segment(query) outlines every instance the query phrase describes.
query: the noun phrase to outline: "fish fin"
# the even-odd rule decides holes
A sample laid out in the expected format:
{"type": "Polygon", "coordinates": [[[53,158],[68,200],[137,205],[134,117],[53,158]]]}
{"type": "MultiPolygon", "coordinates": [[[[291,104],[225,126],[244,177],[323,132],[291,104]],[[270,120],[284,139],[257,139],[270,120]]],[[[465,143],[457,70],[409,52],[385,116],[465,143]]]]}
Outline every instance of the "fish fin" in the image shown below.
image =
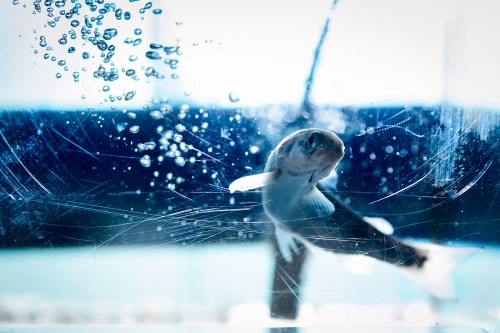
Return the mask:
{"type": "Polygon", "coordinates": [[[292,232],[276,226],[275,229],[275,235],[277,242],[279,250],[281,254],[287,263],[293,263],[293,254],[299,254],[299,250],[297,246],[296,240],[296,236],[292,232]]]}
{"type": "Polygon", "coordinates": [[[427,291],[436,297],[451,301],[457,301],[456,292],[452,274],[455,267],[462,263],[480,250],[480,248],[474,247],[447,247],[434,244],[425,244],[405,241],[405,243],[414,247],[427,258],[422,267],[402,267],[403,271],[413,282],[427,291]]]}
{"type": "Polygon", "coordinates": [[[230,193],[234,193],[235,191],[239,191],[243,192],[254,189],[262,187],[268,184],[276,173],[277,172],[267,172],[258,174],[246,176],[239,178],[234,181],[229,185],[229,189],[230,193]]]}
{"type": "Polygon", "coordinates": [[[392,235],[394,231],[394,229],[390,222],[382,218],[378,217],[369,217],[365,216],[364,215],[363,220],[382,233],[386,235],[392,235]]]}
{"type": "Polygon", "coordinates": [[[335,211],[335,205],[329,200],[319,191],[317,189],[313,189],[310,193],[303,197],[299,204],[302,211],[307,213],[306,214],[311,217],[316,216],[325,216],[333,214],[335,211]]]}

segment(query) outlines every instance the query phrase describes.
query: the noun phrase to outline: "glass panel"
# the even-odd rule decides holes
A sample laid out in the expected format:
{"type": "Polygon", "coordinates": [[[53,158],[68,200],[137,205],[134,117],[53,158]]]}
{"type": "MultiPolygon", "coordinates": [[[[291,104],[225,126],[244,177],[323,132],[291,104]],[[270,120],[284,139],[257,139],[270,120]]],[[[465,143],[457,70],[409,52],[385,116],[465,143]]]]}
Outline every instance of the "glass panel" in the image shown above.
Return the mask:
{"type": "Polygon", "coordinates": [[[116,330],[231,331],[312,332],[325,330],[402,332],[419,330],[438,332],[494,332],[499,329],[498,259],[499,181],[499,65],[497,3],[493,1],[340,1],[150,1],[107,2],[100,0],[16,0],[3,4],[0,13],[4,46],[0,51],[2,74],[0,81],[0,326],[10,330],[116,330]]]}

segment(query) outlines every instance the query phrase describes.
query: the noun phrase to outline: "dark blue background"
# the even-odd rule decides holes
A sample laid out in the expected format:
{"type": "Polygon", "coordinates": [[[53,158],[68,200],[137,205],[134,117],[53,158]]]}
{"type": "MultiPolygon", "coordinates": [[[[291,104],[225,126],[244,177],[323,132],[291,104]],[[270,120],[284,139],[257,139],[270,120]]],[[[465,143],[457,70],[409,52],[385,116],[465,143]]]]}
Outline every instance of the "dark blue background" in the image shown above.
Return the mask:
{"type": "MultiPolygon", "coordinates": [[[[57,111],[0,112],[0,129],[3,135],[0,139],[0,247],[21,247],[126,244],[196,244],[206,242],[256,241],[269,236],[271,229],[260,207],[259,192],[229,194],[227,187],[231,181],[263,166],[273,145],[257,126],[257,121],[240,116],[239,121],[234,120],[239,111],[208,109],[209,117],[199,118],[199,109],[193,108],[181,120],[176,109],[161,120],[152,119],[147,111],[137,111],[135,120],[118,111],[57,111]],[[180,122],[189,130],[182,133],[183,141],[206,153],[199,158],[193,149],[182,155],[187,159],[195,155],[196,162],[178,166],[167,156],[160,164],[155,158],[165,153],[158,146],[159,135],[155,129],[160,125],[173,131],[180,122]],[[164,179],[169,172],[186,180],[176,186],[175,191],[169,190],[164,179]],[[135,151],[138,142],[156,141],[156,149],[146,152],[135,151]],[[149,169],[140,165],[139,158],[147,153],[154,159],[149,169]],[[134,124],[141,128],[136,135],[127,130],[134,124]],[[248,148],[253,145],[259,146],[259,153],[248,153],[248,148]],[[223,126],[230,130],[229,137],[220,135],[223,126]],[[127,128],[120,133],[117,124],[127,122],[127,128]],[[189,131],[195,125],[201,129],[196,134],[189,131]],[[35,182],[34,177],[49,190],[50,194],[35,182]],[[202,121],[209,123],[206,129],[201,128],[202,121]]],[[[432,137],[441,126],[437,109],[413,108],[401,113],[402,108],[342,109],[347,125],[346,134],[340,134],[346,145],[346,155],[338,169],[340,175],[337,190],[359,212],[387,218],[395,227],[395,234],[402,237],[430,238],[436,241],[483,242],[497,243],[500,239],[499,227],[499,128],[490,131],[488,140],[482,140],[474,130],[463,133],[457,146],[453,174],[463,176],[450,186],[436,187],[432,173],[425,177],[431,165],[423,157],[433,158],[432,137]],[[373,202],[414,183],[422,178],[420,182],[406,191],[378,202],[373,202]],[[392,125],[404,120],[399,127],[379,126],[384,119],[391,119],[392,125]],[[453,195],[471,183],[475,184],[467,191],[453,200],[453,195]],[[375,127],[373,132],[360,135],[360,127],[375,127]],[[488,163],[492,164],[480,179],[475,178],[488,163]],[[390,155],[384,150],[388,144],[395,149],[390,155]],[[405,148],[408,154],[395,155],[405,148]],[[412,152],[412,145],[419,148],[412,152]]]]}

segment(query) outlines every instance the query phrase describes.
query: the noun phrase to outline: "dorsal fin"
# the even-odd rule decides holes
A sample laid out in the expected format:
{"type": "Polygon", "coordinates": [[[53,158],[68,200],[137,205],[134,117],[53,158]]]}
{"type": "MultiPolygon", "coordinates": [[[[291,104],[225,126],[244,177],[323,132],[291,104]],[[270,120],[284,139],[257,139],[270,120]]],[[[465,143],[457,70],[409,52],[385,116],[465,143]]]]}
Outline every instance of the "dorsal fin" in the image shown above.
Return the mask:
{"type": "Polygon", "coordinates": [[[229,189],[230,193],[234,193],[236,191],[240,191],[242,192],[262,187],[266,185],[271,181],[273,177],[278,172],[267,172],[258,174],[246,176],[239,178],[234,181],[229,185],[229,189]]]}

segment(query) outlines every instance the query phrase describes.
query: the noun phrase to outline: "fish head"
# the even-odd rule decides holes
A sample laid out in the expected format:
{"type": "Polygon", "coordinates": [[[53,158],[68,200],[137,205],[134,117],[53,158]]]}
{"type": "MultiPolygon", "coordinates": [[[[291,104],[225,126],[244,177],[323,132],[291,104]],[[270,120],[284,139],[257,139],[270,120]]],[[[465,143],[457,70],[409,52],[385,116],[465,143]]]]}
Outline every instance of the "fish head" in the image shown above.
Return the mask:
{"type": "Polygon", "coordinates": [[[320,129],[303,129],[295,132],[283,139],[273,152],[274,156],[269,159],[272,164],[272,168],[279,171],[284,174],[299,177],[308,177],[308,182],[314,184],[318,181],[328,176],[336,167],[344,155],[344,145],[341,139],[334,133],[320,129]]]}

